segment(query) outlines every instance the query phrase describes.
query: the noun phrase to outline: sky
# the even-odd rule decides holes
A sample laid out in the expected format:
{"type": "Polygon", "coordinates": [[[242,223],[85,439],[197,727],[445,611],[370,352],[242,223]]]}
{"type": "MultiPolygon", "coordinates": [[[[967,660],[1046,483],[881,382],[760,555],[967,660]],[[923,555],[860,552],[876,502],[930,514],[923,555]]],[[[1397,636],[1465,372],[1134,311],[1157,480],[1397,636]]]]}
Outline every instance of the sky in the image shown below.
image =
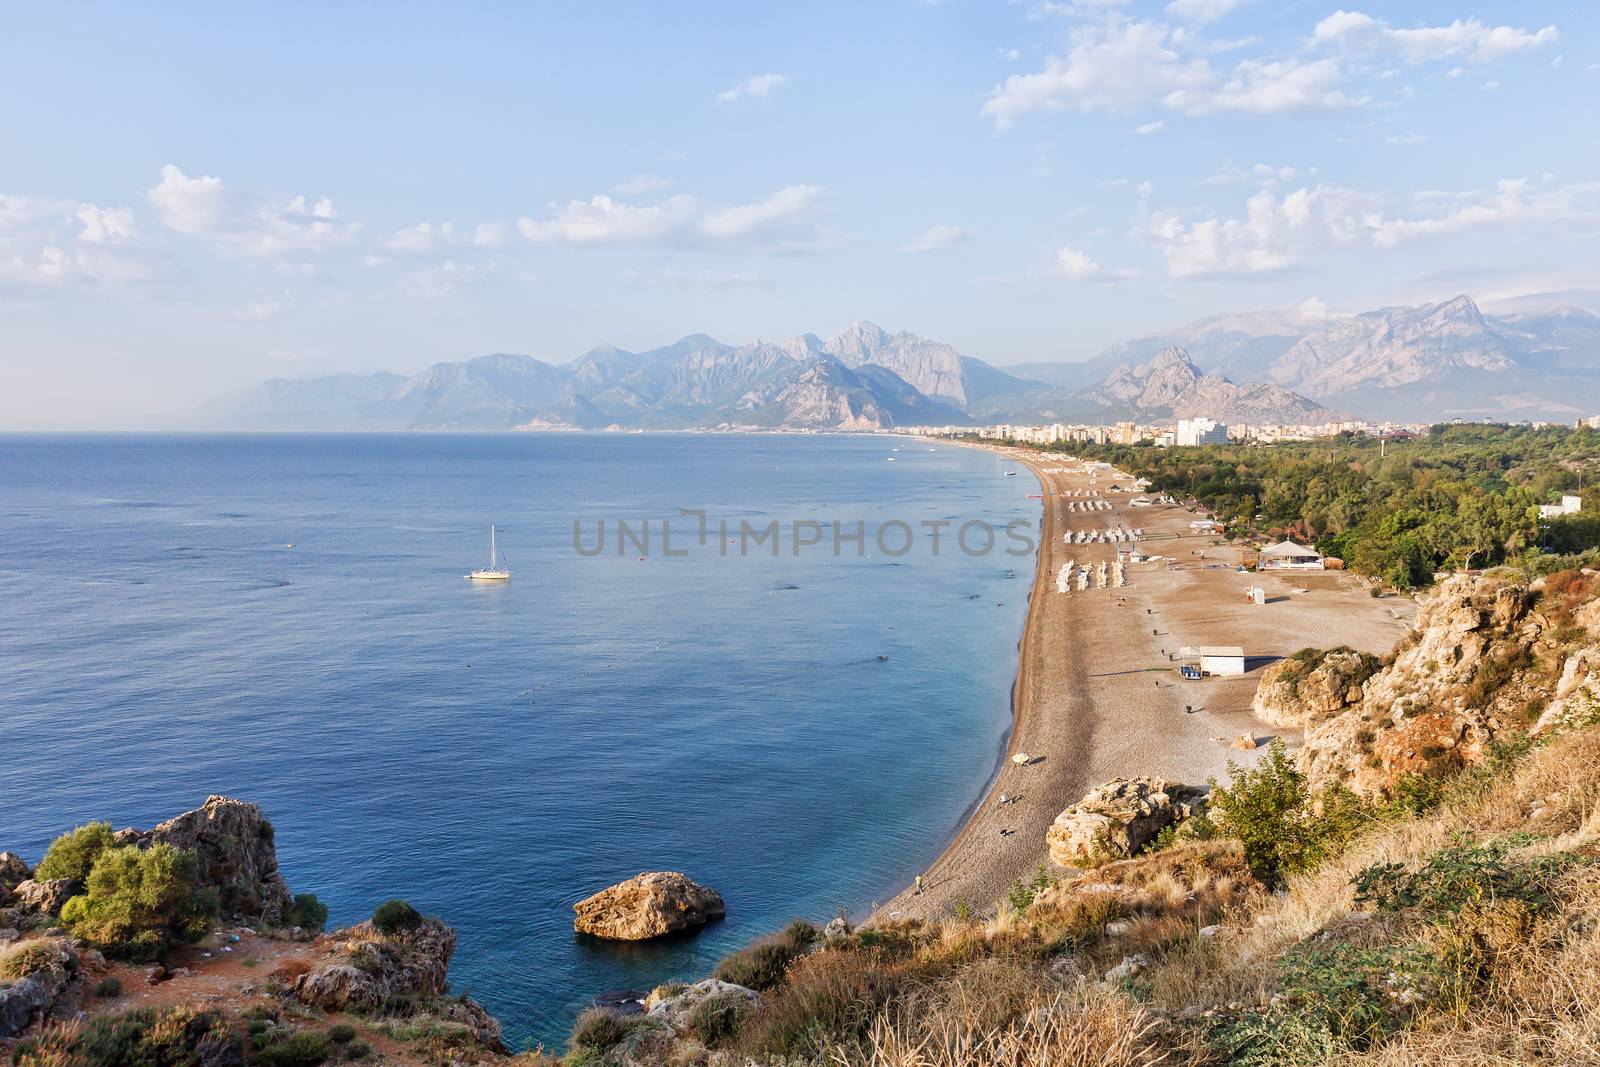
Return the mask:
{"type": "Polygon", "coordinates": [[[562,2],[536,4],[16,5],[0,38],[0,429],[119,427],[187,408],[269,377],[398,370],[499,351],[563,362],[604,341],[637,351],[701,331],[732,343],[841,330],[859,318],[939,339],[995,364],[1088,358],[1107,344],[1215,313],[1297,306],[1308,317],[1468,294],[1481,298],[1594,285],[1600,217],[1600,4],[1213,0],[860,0],[798,4],[562,2]]]}

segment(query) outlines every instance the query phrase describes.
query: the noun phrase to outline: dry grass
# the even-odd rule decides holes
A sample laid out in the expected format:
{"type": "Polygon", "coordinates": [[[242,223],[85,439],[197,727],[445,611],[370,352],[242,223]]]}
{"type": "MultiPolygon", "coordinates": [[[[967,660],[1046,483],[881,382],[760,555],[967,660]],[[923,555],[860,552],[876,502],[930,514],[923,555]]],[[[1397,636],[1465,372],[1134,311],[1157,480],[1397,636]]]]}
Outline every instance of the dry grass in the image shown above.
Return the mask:
{"type": "Polygon", "coordinates": [[[999,961],[985,961],[935,986],[923,987],[903,997],[876,1018],[862,1043],[831,1047],[828,1058],[839,1067],[1096,1067],[1153,1067],[1171,1059],[1156,1040],[1157,1023],[1147,1012],[1125,996],[1088,987],[1069,991],[1053,987],[1037,972],[999,961]]]}

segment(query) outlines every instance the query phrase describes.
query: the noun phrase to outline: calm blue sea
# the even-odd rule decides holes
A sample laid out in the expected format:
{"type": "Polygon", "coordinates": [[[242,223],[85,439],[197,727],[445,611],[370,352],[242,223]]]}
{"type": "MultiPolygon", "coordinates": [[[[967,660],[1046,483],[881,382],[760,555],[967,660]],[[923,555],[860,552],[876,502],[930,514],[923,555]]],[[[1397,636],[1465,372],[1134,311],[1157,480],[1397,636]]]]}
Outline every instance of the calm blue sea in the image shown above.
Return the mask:
{"type": "Polygon", "coordinates": [[[280,864],[292,888],[321,895],[338,923],[360,919],[385,898],[401,895],[458,928],[453,987],[479,997],[505,1023],[511,1043],[556,1041],[593,994],[701,975],[717,957],[795,916],[861,915],[936,855],[997,765],[1033,558],[931,550],[925,538],[900,559],[878,553],[870,531],[888,520],[1037,520],[1031,477],[1002,478],[1007,463],[978,451],[855,436],[410,435],[0,436],[0,844],[36,861],[55,834],[92,818],[145,827],[221,792],[259,802],[276,825],[280,864]],[[729,918],[694,937],[643,946],[598,945],[573,936],[571,903],[604,886],[647,869],[679,869],[725,895],[729,918]],[[593,547],[597,521],[675,518],[680,508],[705,509],[713,532],[700,547],[691,518],[672,534],[687,556],[575,552],[573,520],[593,547]],[[789,522],[867,522],[867,558],[819,548],[792,555],[789,522]],[[718,520],[785,523],[784,554],[720,555],[718,520]],[[497,523],[515,578],[487,588],[462,578],[486,556],[489,523],[497,523]]]}

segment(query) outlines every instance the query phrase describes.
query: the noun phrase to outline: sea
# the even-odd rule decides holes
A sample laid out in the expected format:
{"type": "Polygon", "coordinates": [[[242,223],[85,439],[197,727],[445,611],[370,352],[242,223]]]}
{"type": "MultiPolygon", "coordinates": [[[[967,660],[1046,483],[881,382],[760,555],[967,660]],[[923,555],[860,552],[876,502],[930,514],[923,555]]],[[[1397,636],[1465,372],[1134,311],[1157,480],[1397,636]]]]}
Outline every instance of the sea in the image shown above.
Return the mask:
{"type": "Polygon", "coordinates": [[[92,819],[145,828],[221,793],[259,803],[275,826],[280,867],[293,891],[317,893],[338,925],[363,919],[384,899],[405,898],[458,930],[451,989],[475,997],[500,1019],[512,1047],[559,1045],[574,1016],[598,995],[704,976],[721,956],[794,918],[862,917],[935,859],[996,772],[1010,724],[1010,697],[1035,558],[1004,532],[987,552],[981,528],[1038,531],[1034,478],[990,452],[879,435],[414,434],[346,435],[0,435],[0,845],[36,862],[55,835],[92,819]],[[604,943],[572,932],[574,901],[646,870],[678,870],[724,895],[728,917],[694,934],[649,943],[604,943]],[[493,585],[463,578],[487,562],[491,523],[513,578],[493,585]]]}

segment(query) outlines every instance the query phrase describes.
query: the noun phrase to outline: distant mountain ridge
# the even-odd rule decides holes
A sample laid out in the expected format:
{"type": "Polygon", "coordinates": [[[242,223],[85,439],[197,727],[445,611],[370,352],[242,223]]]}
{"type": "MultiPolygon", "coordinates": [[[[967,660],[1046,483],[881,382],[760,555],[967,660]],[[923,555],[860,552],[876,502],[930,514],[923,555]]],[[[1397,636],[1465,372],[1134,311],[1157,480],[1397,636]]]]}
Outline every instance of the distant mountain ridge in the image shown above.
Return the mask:
{"type": "MultiPolygon", "coordinates": [[[[1594,412],[1600,392],[1600,316],[1588,307],[1518,297],[1509,313],[1489,315],[1466,295],[1433,304],[1389,307],[1351,315],[1317,315],[1295,310],[1213,316],[1179,328],[1115,344],[1086,362],[1073,364],[1030,364],[1009,369],[1070,389],[1082,389],[1128,365],[1144,363],[1168,348],[1179,347],[1213,374],[1272,383],[1320,403],[1369,417],[1419,421],[1451,418],[1565,419],[1594,412]]],[[[1551,295],[1566,298],[1585,295],[1580,292],[1551,295]]]]}
{"type": "Polygon", "coordinates": [[[670,345],[635,353],[604,344],[563,365],[524,355],[496,354],[437,364],[410,378],[385,372],[368,376],[342,375],[305,381],[277,379],[213,405],[201,417],[209,422],[239,428],[305,429],[762,428],[864,430],[905,424],[962,422],[966,404],[991,395],[1023,391],[1040,386],[960,354],[952,346],[907,332],[891,334],[870,322],[859,322],[827,341],[809,333],[782,341],[729,345],[703,334],[691,334],[670,345]]]}
{"type": "Polygon", "coordinates": [[[1289,309],[1214,316],[1179,328],[1119,343],[1081,363],[1034,363],[999,369],[942,342],[860,321],[826,341],[811,332],[779,341],[729,345],[702,333],[638,353],[604,344],[565,364],[505,353],[437,364],[418,374],[337,375],[305,381],[276,379],[218,402],[195,417],[202,425],[244,429],[712,429],[767,428],[858,430],[913,424],[1092,423],[1207,416],[1234,423],[1316,424],[1349,415],[1411,422],[1460,417],[1568,419],[1600,408],[1600,315],[1583,306],[1546,307],[1525,296],[1503,315],[1486,314],[1467,296],[1436,303],[1337,316],[1289,309]]]}

